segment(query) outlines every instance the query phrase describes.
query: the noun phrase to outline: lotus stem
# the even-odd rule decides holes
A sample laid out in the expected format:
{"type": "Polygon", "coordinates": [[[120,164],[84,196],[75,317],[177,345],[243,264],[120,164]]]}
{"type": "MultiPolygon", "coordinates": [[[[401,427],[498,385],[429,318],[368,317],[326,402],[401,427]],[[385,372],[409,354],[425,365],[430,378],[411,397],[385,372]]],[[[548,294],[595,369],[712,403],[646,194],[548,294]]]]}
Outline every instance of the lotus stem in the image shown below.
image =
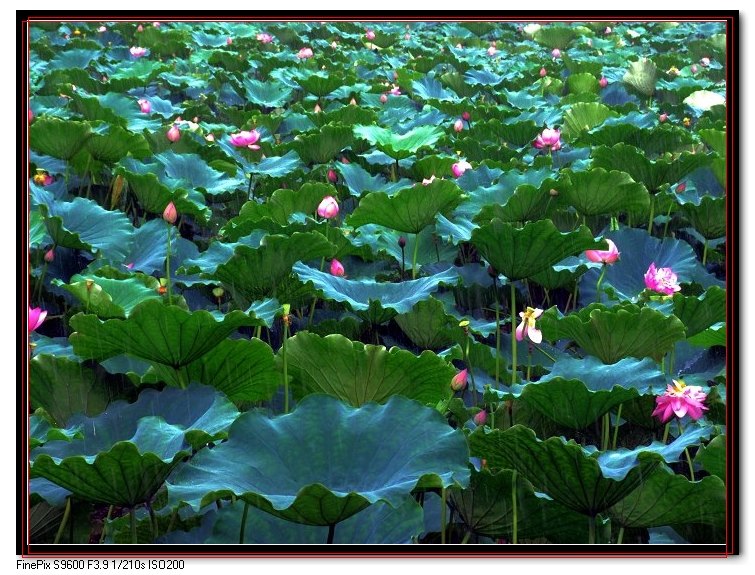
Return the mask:
{"type": "Polygon", "coordinates": [[[415,236],[415,243],[413,252],[412,265],[412,279],[416,279],[416,264],[418,252],[419,242],[419,235],[418,232],[415,236]]]}
{"type": "Polygon", "coordinates": [[[471,536],[471,531],[467,530],[463,538],[460,543],[461,544],[466,544],[469,540],[471,536]]]}
{"type": "Polygon", "coordinates": [[[601,451],[607,451],[609,446],[610,428],[610,416],[608,412],[603,415],[602,430],[602,447],[601,451]]]}
{"type": "Polygon", "coordinates": [[[624,532],[624,526],[621,526],[618,533],[616,544],[622,544],[623,540],[624,532]]]}
{"type": "Polygon", "coordinates": [[[708,246],[708,240],[706,239],[704,243],[704,247],[702,259],[702,265],[706,265],[707,260],[708,246]]]}
{"type": "Polygon", "coordinates": [[[315,310],[317,301],[318,301],[318,297],[315,295],[313,298],[310,310],[308,321],[308,327],[311,327],[313,320],[315,310]]]}
{"type": "Polygon", "coordinates": [[[653,195],[651,198],[650,209],[650,211],[647,230],[648,234],[652,234],[655,206],[655,198],[653,195]]]}
{"type": "Polygon", "coordinates": [[[101,535],[100,533],[99,545],[103,543],[105,538],[106,528],[111,516],[114,509],[114,505],[110,505],[108,511],[107,515],[103,523],[101,535]]]}
{"type": "Polygon", "coordinates": [[[172,292],[170,270],[171,248],[171,234],[172,224],[166,222],[167,228],[167,243],[166,266],[166,272],[168,303],[171,304],[172,300],[172,292]]]}
{"type": "Polygon", "coordinates": [[[335,524],[329,524],[328,529],[327,545],[328,544],[332,544],[334,540],[335,528],[335,524]]]}
{"type": "Polygon", "coordinates": [[[477,405],[478,400],[475,381],[473,371],[473,367],[469,359],[469,355],[470,341],[471,337],[468,333],[467,336],[464,353],[464,359],[470,377],[474,404],[477,405]]]}
{"type": "Polygon", "coordinates": [[[614,426],[614,430],[612,444],[612,448],[614,451],[617,447],[617,441],[618,431],[623,404],[619,404],[616,416],[616,421],[614,426]]]}
{"type": "Polygon", "coordinates": [[[261,334],[262,326],[260,325],[256,327],[254,337],[257,339],[261,339],[261,334]]]}
{"type": "Polygon", "coordinates": [[[37,298],[41,298],[43,288],[44,280],[46,273],[48,265],[48,261],[45,261],[42,267],[42,271],[36,287],[35,292],[37,298]]]}
{"type": "Polygon", "coordinates": [[[405,273],[405,246],[401,246],[401,280],[403,281],[405,273]]]}
{"type": "Polygon", "coordinates": [[[66,501],[66,504],[63,516],[59,527],[53,542],[54,544],[58,544],[69,519],[71,511],[71,499],[69,496],[66,501]]]}
{"type": "Polygon", "coordinates": [[[514,470],[512,474],[512,544],[518,544],[518,511],[517,488],[518,471],[514,470]]]}
{"type": "Polygon", "coordinates": [[[441,544],[446,544],[446,527],[447,499],[447,491],[445,487],[442,487],[441,490],[441,529],[441,544]]]}
{"type": "Polygon", "coordinates": [[[247,193],[247,196],[249,200],[253,200],[254,199],[253,190],[253,175],[250,171],[249,177],[249,181],[247,193]]]}
{"type": "Polygon", "coordinates": [[[662,442],[665,445],[667,442],[669,434],[671,421],[670,423],[670,420],[665,426],[663,435],[662,442]]]}
{"type": "MultiPolygon", "coordinates": [[[[685,455],[688,465],[690,473],[690,480],[695,482],[695,476],[694,469],[690,454],[688,448],[685,447],[684,451],[685,455]]],[[[677,423],[680,437],[683,433],[683,428],[681,422],[681,420],[677,419],[677,423]]]]}
{"type": "Polygon", "coordinates": [[[284,385],[284,413],[289,414],[289,386],[288,381],[287,358],[287,341],[289,332],[288,329],[288,320],[284,317],[284,330],[282,348],[283,371],[284,385]]]}
{"type": "Polygon", "coordinates": [[[167,532],[168,532],[172,531],[173,527],[178,516],[179,508],[178,510],[178,507],[172,512],[171,517],[168,525],[167,532]]]}
{"type": "Polygon", "coordinates": [[[511,304],[511,336],[512,358],[512,378],[511,382],[513,386],[516,382],[517,358],[516,331],[515,333],[516,319],[516,290],[513,282],[510,282],[511,304]]]}
{"type": "Polygon", "coordinates": [[[603,263],[601,272],[597,281],[596,288],[596,297],[597,303],[601,303],[601,290],[600,292],[602,281],[603,281],[607,266],[607,264],[603,263]]]}
{"type": "Polygon", "coordinates": [[[130,512],[129,510],[130,516],[130,521],[131,541],[133,545],[138,543],[137,529],[136,518],[135,507],[131,507],[130,512]]]}
{"type": "Polygon", "coordinates": [[[664,226],[663,237],[665,239],[668,229],[670,221],[670,215],[673,205],[674,204],[671,204],[667,212],[666,217],[666,221],[664,226]]]}
{"type": "Polygon", "coordinates": [[[150,518],[150,522],[152,534],[153,543],[158,536],[159,530],[159,525],[155,514],[151,504],[147,502],[145,505],[148,511],[150,518]]]}
{"type": "Polygon", "coordinates": [[[532,344],[528,344],[528,361],[527,366],[526,381],[529,382],[531,381],[532,355],[532,344]]]}
{"type": "Polygon", "coordinates": [[[496,309],[495,307],[496,329],[496,353],[495,374],[496,388],[500,388],[500,358],[501,352],[500,321],[500,309],[496,279],[494,276],[493,281],[496,309]]]}
{"type": "Polygon", "coordinates": [[[589,531],[588,536],[588,544],[596,544],[596,517],[591,515],[588,518],[588,527],[589,531]]]}
{"type": "Polygon", "coordinates": [[[243,544],[245,536],[245,530],[247,519],[249,507],[249,503],[244,500],[244,507],[242,515],[241,524],[239,532],[239,544],[243,544]]]}

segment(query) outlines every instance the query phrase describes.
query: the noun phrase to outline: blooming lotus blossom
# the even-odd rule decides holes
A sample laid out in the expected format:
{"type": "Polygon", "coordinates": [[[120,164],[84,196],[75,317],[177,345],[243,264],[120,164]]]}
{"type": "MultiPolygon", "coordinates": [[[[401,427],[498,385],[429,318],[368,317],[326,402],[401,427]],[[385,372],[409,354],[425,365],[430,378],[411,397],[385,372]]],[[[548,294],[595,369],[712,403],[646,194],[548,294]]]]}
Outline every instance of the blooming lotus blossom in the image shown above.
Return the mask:
{"type": "Polygon", "coordinates": [[[143,32],[144,28],[143,29],[143,25],[139,24],[136,31],[139,32],[143,32]]]}
{"type": "Polygon", "coordinates": [[[297,58],[302,59],[307,59],[313,57],[313,52],[311,48],[307,47],[302,47],[297,54],[297,58]]]}
{"type": "Polygon", "coordinates": [[[710,65],[710,59],[707,57],[703,57],[702,59],[701,57],[700,63],[702,66],[707,67],[710,65]]]}
{"type": "Polygon", "coordinates": [[[585,254],[588,260],[595,263],[612,264],[619,260],[620,253],[617,247],[613,241],[607,238],[607,242],[609,246],[609,250],[586,250],[585,254]]]}
{"type": "Polygon", "coordinates": [[[344,276],[345,272],[344,266],[336,259],[332,259],[330,266],[330,273],[335,276],[342,277],[344,276]]]}
{"type": "Polygon", "coordinates": [[[691,119],[688,117],[684,117],[682,121],[684,127],[690,127],[691,125],[691,119]]]}
{"type": "Polygon", "coordinates": [[[259,33],[256,35],[256,39],[264,44],[271,43],[273,40],[273,36],[267,33],[259,33]]]}
{"type": "Polygon", "coordinates": [[[599,81],[599,84],[601,88],[606,88],[609,82],[605,77],[601,77],[599,81]]]}
{"type": "Polygon", "coordinates": [[[654,261],[650,265],[644,276],[645,286],[651,290],[666,295],[670,295],[681,290],[677,280],[677,275],[673,272],[671,268],[656,268],[654,261]]]}
{"type": "Polygon", "coordinates": [[[338,176],[336,172],[332,169],[329,169],[327,173],[327,179],[332,183],[336,183],[338,180],[338,176]]]}
{"type": "Polygon", "coordinates": [[[681,418],[688,414],[694,421],[700,419],[708,408],[703,403],[708,395],[702,391],[701,386],[688,386],[681,380],[672,380],[673,385],[669,384],[663,396],[656,397],[656,407],[651,416],[657,416],[663,424],[666,422],[674,415],[681,418]]]}
{"type": "Polygon", "coordinates": [[[539,72],[540,77],[545,77],[547,74],[547,70],[543,67],[542,66],[539,72]]]}
{"type": "Polygon", "coordinates": [[[139,99],[138,102],[140,109],[142,113],[149,114],[151,111],[151,104],[149,100],[143,99],[139,99]]]}
{"type": "Polygon", "coordinates": [[[667,74],[672,75],[677,75],[677,76],[681,73],[677,67],[676,66],[672,66],[667,70],[667,74]]]}
{"type": "Polygon", "coordinates": [[[543,309],[527,307],[525,312],[520,312],[519,315],[522,320],[516,329],[516,338],[518,341],[522,341],[526,335],[534,343],[539,344],[542,340],[542,334],[540,330],[536,329],[535,324],[537,318],[543,313],[543,309]]]}
{"type": "Polygon", "coordinates": [[[556,59],[561,57],[561,54],[560,49],[556,48],[555,48],[551,51],[551,55],[553,59],[556,59]]]}
{"type": "Polygon", "coordinates": [[[478,426],[482,426],[486,424],[487,420],[487,412],[483,410],[479,412],[475,415],[473,419],[475,424],[478,426]]]}
{"type": "Polygon", "coordinates": [[[170,224],[174,224],[177,219],[177,211],[175,205],[171,200],[168,204],[164,210],[162,216],[164,220],[170,224]]]}
{"type": "Polygon", "coordinates": [[[317,211],[319,216],[326,219],[330,219],[338,215],[339,211],[339,207],[337,201],[334,197],[330,196],[326,196],[321,202],[318,206],[317,211]]]}
{"type": "Polygon", "coordinates": [[[393,84],[391,89],[388,93],[391,95],[395,95],[396,96],[401,95],[400,87],[394,84],[393,84]]]}
{"type": "Polygon", "coordinates": [[[168,131],[166,135],[169,140],[170,141],[174,143],[178,141],[180,138],[180,131],[176,125],[174,124],[168,131]]]}
{"type": "Polygon", "coordinates": [[[161,24],[161,23],[156,21],[152,23],[153,27],[158,28],[160,28],[161,24]]]}
{"type": "Polygon", "coordinates": [[[47,315],[47,311],[40,308],[33,308],[29,307],[28,324],[28,331],[30,332],[35,331],[38,327],[42,325],[47,315]]]}
{"type": "Polygon", "coordinates": [[[433,174],[429,179],[424,179],[422,180],[422,184],[426,186],[427,185],[431,184],[436,178],[437,177],[433,174]]]}
{"type": "Polygon", "coordinates": [[[374,40],[376,36],[374,31],[371,29],[367,29],[365,35],[366,39],[372,41],[370,40],[374,40]]]}
{"type": "Polygon", "coordinates": [[[457,178],[461,176],[467,170],[472,168],[471,164],[464,160],[454,163],[451,167],[453,175],[457,178]]]}
{"type": "Polygon", "coordinates": [[[537,137],[533,143],[534,147],[540,149],[547,148],[552,151],[555,151],[561,149],[560,135],[560,131],[556,129],[551,129],[545,128],[537,137]]]}
{"type": "Polygon", "coordinates": [[[453,391],[461,391],[465,388],[467,384],[468,370],[464,369],[455,375],[452,379],[450,385],[453,391]]]}
{"type": "Polygon", "coordinates": [[[135,58],[139,58],[147,54],[147,49],[142,47],[138,47],[132,46],[129,51],[131,55],[135,58]]]}
{"type": "Polygon", "coordinates": [[[230,140],[231,144],[237,147],[246,147],[253,150],[259,150],[260,146],[256,144],[260,138],[260,133],[256,130],[249,131],[241,131],[230,136],[230,140]]]}
{"type": "Polygon", "coordinates": [[[455,132],[459,133],[459,132],[463,131],[463,122],[461,119],[457,119],[459,120],[456,120],[453,127],[455,132]]]}

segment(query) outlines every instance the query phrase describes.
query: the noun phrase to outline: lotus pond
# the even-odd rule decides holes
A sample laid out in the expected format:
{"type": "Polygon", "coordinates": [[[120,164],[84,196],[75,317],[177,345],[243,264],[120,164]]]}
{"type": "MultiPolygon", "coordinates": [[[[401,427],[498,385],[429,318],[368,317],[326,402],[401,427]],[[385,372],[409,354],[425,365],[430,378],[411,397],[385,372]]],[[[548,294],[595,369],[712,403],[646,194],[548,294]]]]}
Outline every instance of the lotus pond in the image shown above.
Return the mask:
{"type": "Polygon", "coordinates": [[[623,544],[724,543],[726,539],[726,183],[726,31],[724,22],[469,23],[37,22],[29,25],[29,517],[31,543],[242,543],[623,544]]]}

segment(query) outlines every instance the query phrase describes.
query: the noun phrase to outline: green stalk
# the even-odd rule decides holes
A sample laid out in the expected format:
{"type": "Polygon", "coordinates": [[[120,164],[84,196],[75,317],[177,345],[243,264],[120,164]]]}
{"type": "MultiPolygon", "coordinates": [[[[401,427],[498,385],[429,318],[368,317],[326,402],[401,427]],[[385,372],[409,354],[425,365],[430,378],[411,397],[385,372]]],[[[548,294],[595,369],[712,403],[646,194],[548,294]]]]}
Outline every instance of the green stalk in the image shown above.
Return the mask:
{"type": "Polygon", "coordinates": [[[138,544],[137,530],[135,510],[134,506],[130,510],[130,521],[131,539],[132,544],[138,544]]]}
{"type": "Polygon", "coordinates": [[[601,451],[608,451],[610,432],[610,417],[608,411],[603,415],[602,430],[602,440],[601,451]]]}
{"type": "Polygon", "coordinates": [[[668,439],[671,421],[669,421],[666,425],[664,429],[664,431],[662,441],[663,444],[666,444],[668,439]]]}
{"type": "Polygon", "coordinates": [[[617,438],[618,434],[619,422],[621,416],[623,404],[620,404],[617,411],[616,418],[616,422],[614,428],[612,447],[615,450],[617,446],[617,438]]]}
{"type": "Polygon", "coordinates": [[[335,524],[329,524],[328,529],[328,533],[327,544],[332,544],[334,540],[335,528],[335,524]]]}
{"type": "Polygon", "coordinates": [[[419,242],[418,233],[415,236],[415,244],[413,252],[412,265],[412,279],[416,279],[416,261],[417,259],[419,242]]]}
{"type": "Polygon", "coordinates": [[[702,260],[702,265],[706,265],[707,260],[708,246],[708,240],[706,239],[704,243],[704,248],[702,260]]]}
{"type": "Polygon", "coordinates": [[[654,217],[655,204],[654,199],[654,195],[651,199],[650,212],[647,230],[648,234],[652,234],[652,230],[654,217]]]}
{"type": "Polygon", "coordinates": [[[45,260],[43,265],[41,274],[37,285],[37,289],[35,289],[35,293],[37,296],[37,298],[32,298],[33,300],[41,298],[43,288],[44,280],[48,266],[48,262],[45,260]]]}
{"type": "Polygon", "coordinates": [[[249,507],[249,503],[245,501],[244,506],[241,523],[239,534],[239,544],[243,544],[244,542],[245,529],[249,507]]]}
{"type": "MultiPolygon", "coordinates": [[[[689,453],[688,448],[685,447],[684,451],[690,472],[690,477],[691,481],[695,481],[695,476],[693,464],[689,453]]],[[[680,437],[683,433],[683,428],[681,422],[681,420],[677,419],[677,423],[680,437]]]]}
{"type": "Polygon", "coordinates": [[[171,233],[172,225],[166,222],[168,227],[167,228],[167,246],[166,269],[167,289],[168,301],[169,305],[172,301],[172,292],[171,283],[170,268],[171,246],[171,233]]]}
{"type": "Polygon", "coordinates": [[[589,529],[588,542],[590,544],[596,544],[596,518],[593,516],[588,516],[588,525],[589,529]]]}
{"type": "Polygon", "coordinates": [[[57,532],[53,543],[58,544],[68,521],[70,516],[71,510],[71,499],[69,496],[66,501],[66,504],[62,520],[57,532]]]}
{"type": "Polygon", "coordinates": [[[512,543],[517,545],[518,541],[518,517],[517,484],[517,472],[515,469],[512,474],[512,543]]]}
{"type": "Polygon", "coordinates": [[[667,212],[666,217],[666,221],[664,226],[663,237],[665,239],[668,229],[670,221],[670,213],[672,209],[673,205],[674,204],[671,204],[667,212]]]}
{"type": "Polygon", "coordinates": [[[447,491],[445,487],[442,487],[441,490],[442,508],[441,506],[441,544],[446,544],[446,523],[447,501],[447,491]]]}
{"type": "Polygon", "coordinates": [[[500,325],[500,307],[496,280],[494,277],[493,284],[495,295],[495,301],[496,307],[495,311],[496,323],[496,355],[495,374],[496,388],[500,388],[500,362],[501,348],[500,325]]]}
{"type": "Polygon", "coordinates": [[[460,544],[466,544],[469,540],[471,536],[471,531],[467,531],[464,536],[460,544]]]}
{"type": "Polygon", "coordinates": [[[616,544],[622,544],[623,540],[624,532],[624,528],[625,527],[621,526],[618,533],[617,540],[616,544]]]}
{"type": "Polygon", "coordinates": [[[511,302],[511,333],[512,355],[512,385],[516,383],[517,358],[516,331],[515,333],[516,319],[516,290],[513,282],[510,282],[511,302]]]}
{"type": "Polygon", "coordinates": [[[556,359],[555,357],[554,357],[543,349],[538,345],[537,344],[533,344],[535,348],[536,349],[541,353],[551,360],[551,361],[555,363],[556,359]]]}
{"type": "Polygon", "coordinates": [[[256,328],[254,337],[257,339],[261,339],[261,334],[262,326],[260,325],[256,327],[256,328]]]}
{"type": "Polygon", "coordinates": [[[101,544],[103,543],[105,538],[106,528],[107,525],[110,520],[114,507],[113,505],[110,505],[108,511],[107,515],[103,523],[102,531],[100,536],[99,543],[101,544]]]}
{"type": "Polygon", "coordinates": [[[287,347],[288,331],[288,324],[284,320],[284,334],[282,348],[283,371],[284,385],[284,413],[289,414],[289,387],[287,373],[287,355],[286,351],[287,347]]]}
{"type": "Polygon", "coordinates": [[[476,406],[478,400],[477,395],[473,372],[473,367],[469,359],[469,351],[471,335],[467,334],[466,343],[464,353],[464,361],[468,371],[470,377],[474,403],[476,406]]]}
{"type": "Polygon", "coordinates": [[[597,303],[601,303],[601,292],[600,290],[602,282],[603,281],[607,266],[607,264],[603,263],[601,272],[597,281],[596,288],[596,293],[597,303]]]}
{"type": "Polygon", "coordinates": [[[156,516],[152,507],[149,503],[144,504],[147,508],[150,518],[150,522],[153,542],[158,537],[159,529],[159,525],[156,516]]]}

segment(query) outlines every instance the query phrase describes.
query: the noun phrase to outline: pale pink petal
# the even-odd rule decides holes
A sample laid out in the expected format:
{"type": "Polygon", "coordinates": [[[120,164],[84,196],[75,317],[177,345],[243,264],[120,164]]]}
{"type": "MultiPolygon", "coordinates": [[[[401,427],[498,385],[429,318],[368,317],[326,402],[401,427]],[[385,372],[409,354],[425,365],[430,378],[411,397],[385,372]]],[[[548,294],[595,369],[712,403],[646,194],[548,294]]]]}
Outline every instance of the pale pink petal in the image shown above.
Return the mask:
{"type": "Polygon", "coordinates": [[[538,344],[542,342],[542,335],[541,331],[534,327],[530,327],[527,332],[529,339],[534,343],[538,344]]]}

